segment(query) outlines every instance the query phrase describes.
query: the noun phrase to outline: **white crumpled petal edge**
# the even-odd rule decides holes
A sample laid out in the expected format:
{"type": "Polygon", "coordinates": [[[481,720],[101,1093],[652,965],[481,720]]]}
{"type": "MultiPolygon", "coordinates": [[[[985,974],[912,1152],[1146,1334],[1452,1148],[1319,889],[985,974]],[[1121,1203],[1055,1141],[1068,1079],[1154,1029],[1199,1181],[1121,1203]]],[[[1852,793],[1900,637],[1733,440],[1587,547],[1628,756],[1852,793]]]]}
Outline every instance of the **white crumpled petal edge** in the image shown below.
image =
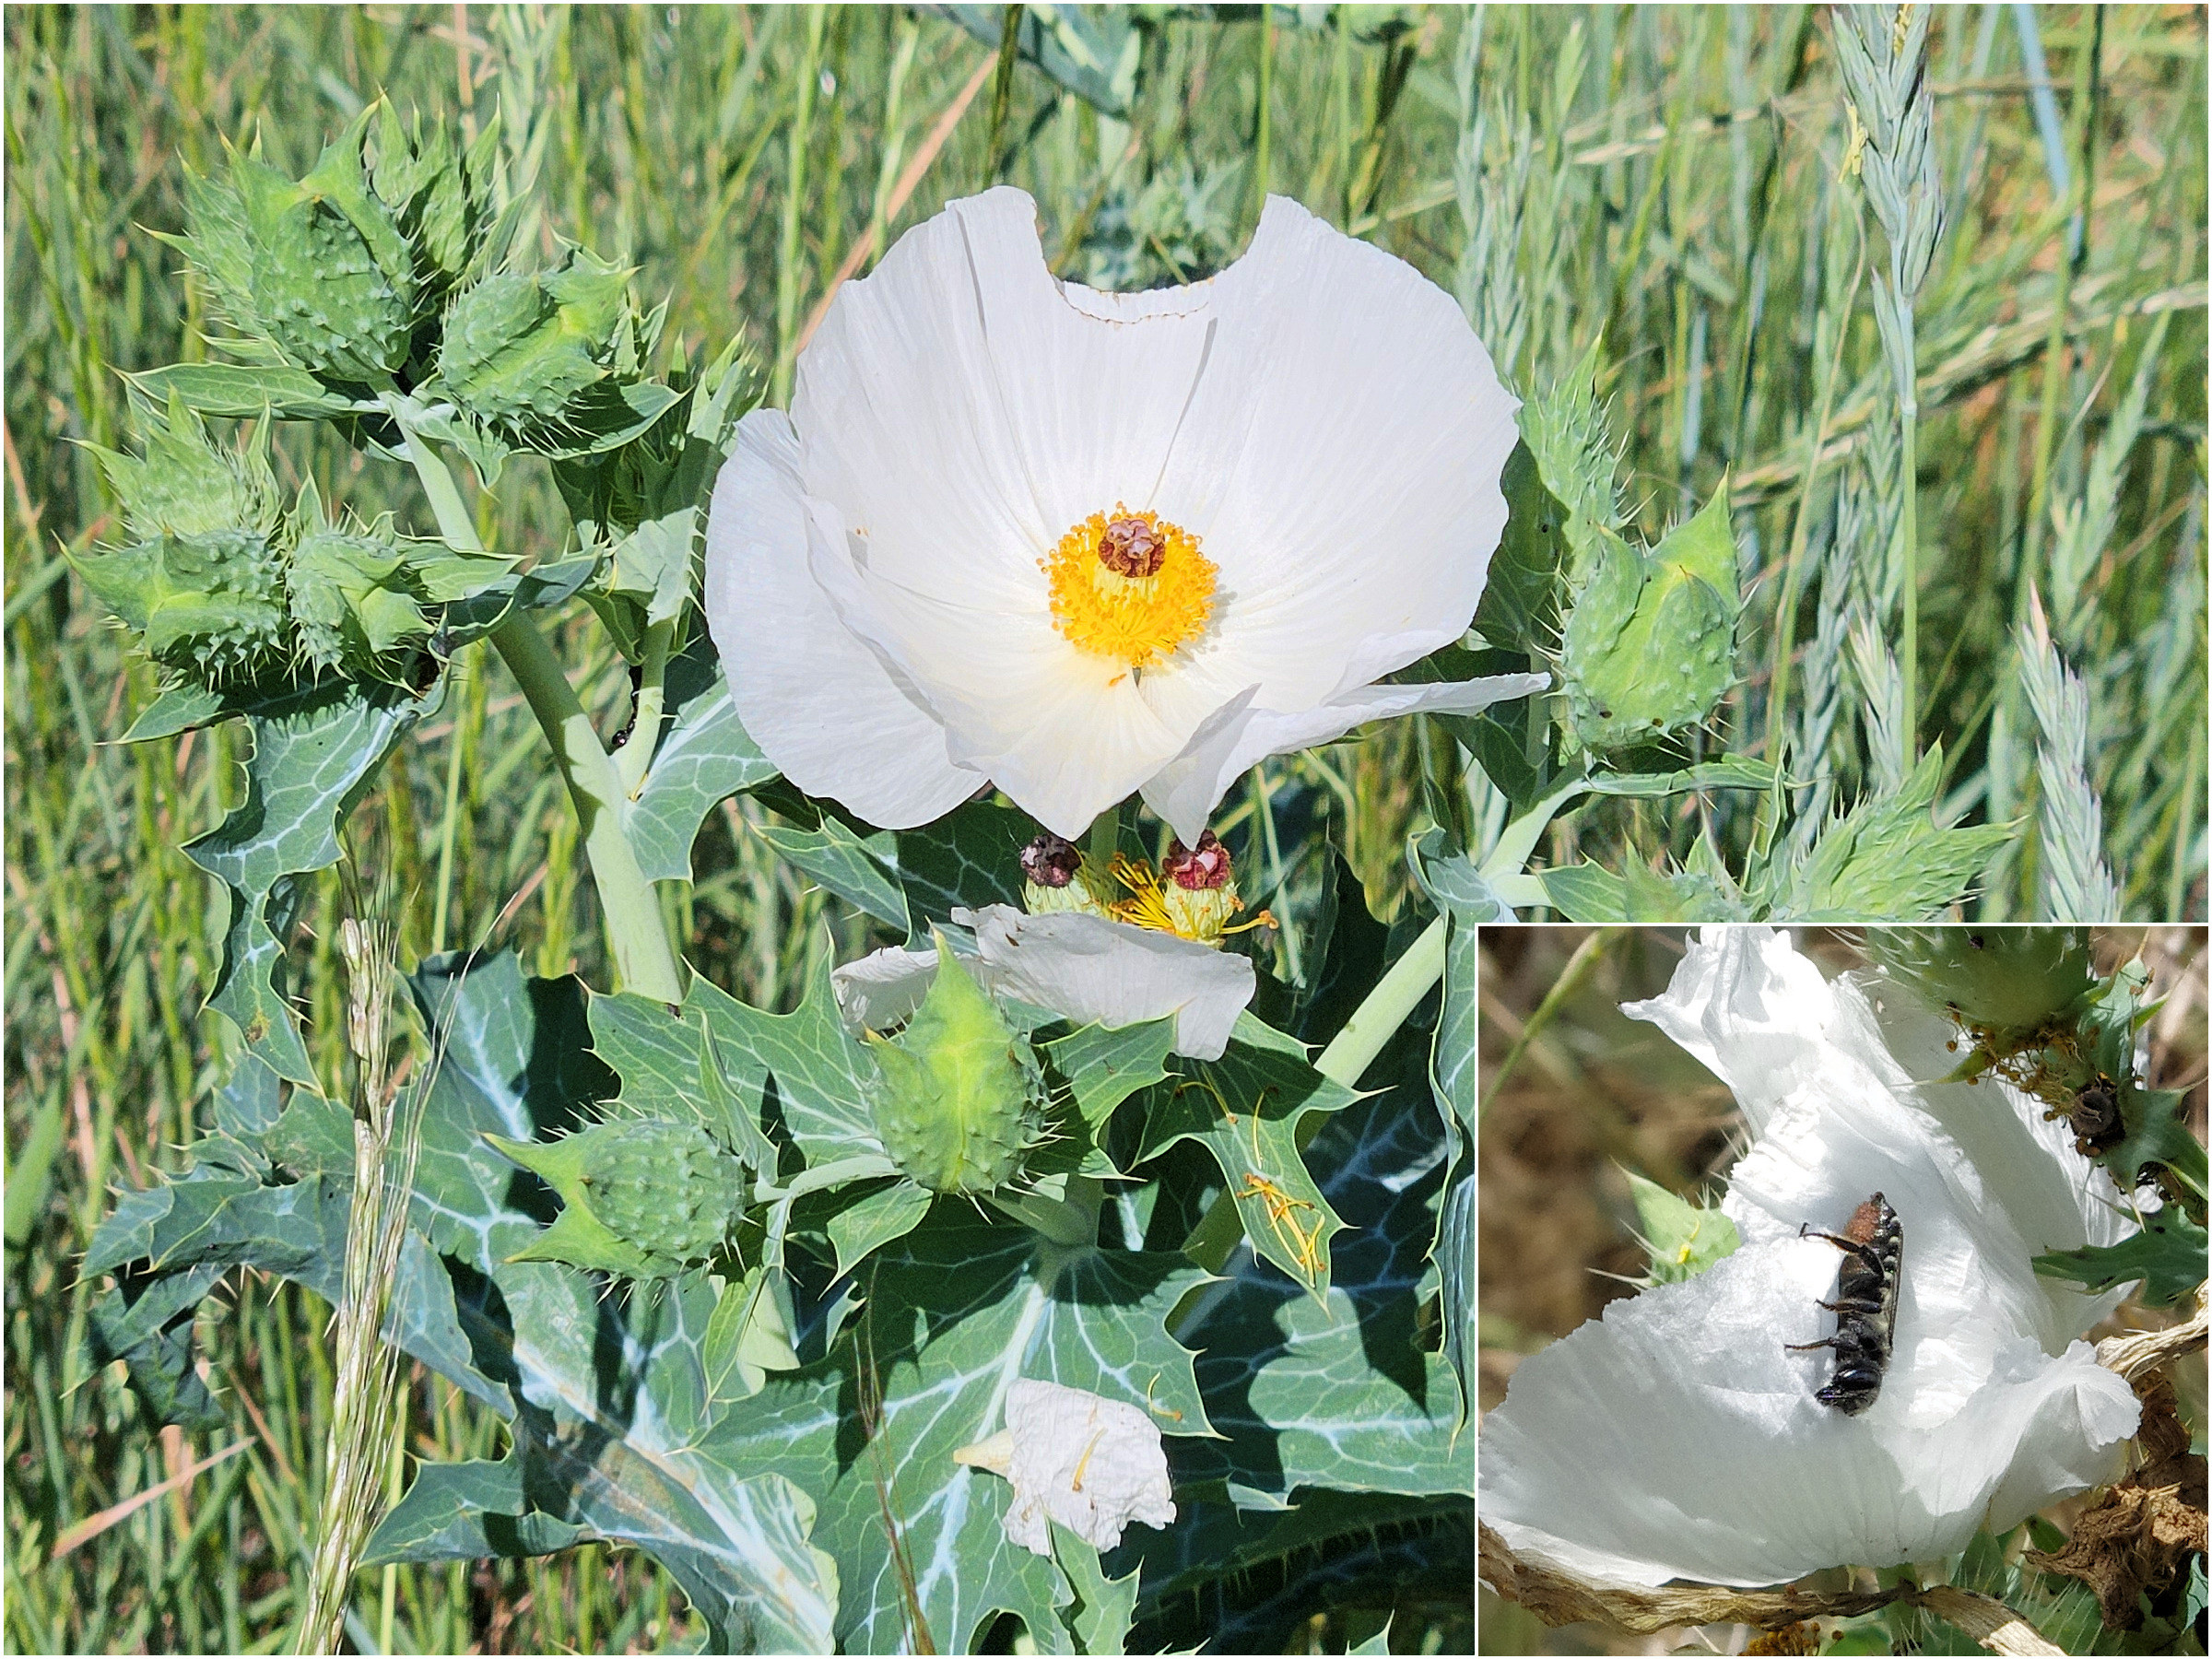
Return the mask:
{"type": "MultiPolygon", "coordinates": [[[[1173,1016],[1177,1022],[1174,1053],[1209,1062],[1223,1056],[1234,1024],[1257,987],[1250,959],[1163,933],[1078,912],[1031,915],[1005,905],[988,905],[978,911],[954,910],[951,920],[974,931],[973,970],[987,988],[1087,1024],[1122,1027],[1173,1016]]],[[[857,1028],[881,1030],[909,1018],[920,1005],[937,965],[934,951],[889,947],[832,971],[832,981],[844,1018],[857,1028]]]]}
{"type": "Polygon", "coordinates": [[[1051,1555],[1050,1523],[1057,1522],[1101,1550],[1114,1547],[1131,1520],[1159,1529],[1173,1524],[1177,1512],[1159,1430],[1138,1407],[1055,1382],[1018,1378],[1006,1392],[1006,1429],[990,1440],[955,1453],[956,1461],[993,1470],[1009,1479],[1014,1494],[1002,1524],[1008,1538],[1041,1556],[1051,1555]]]}

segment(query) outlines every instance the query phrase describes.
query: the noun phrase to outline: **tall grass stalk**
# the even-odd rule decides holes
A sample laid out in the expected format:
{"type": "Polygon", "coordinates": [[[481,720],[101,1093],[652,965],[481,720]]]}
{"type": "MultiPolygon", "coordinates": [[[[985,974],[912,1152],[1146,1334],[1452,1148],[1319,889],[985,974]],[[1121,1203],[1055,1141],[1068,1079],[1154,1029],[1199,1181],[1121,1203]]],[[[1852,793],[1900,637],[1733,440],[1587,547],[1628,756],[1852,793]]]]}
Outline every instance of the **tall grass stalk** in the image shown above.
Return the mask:
{"type": "Polygon", "coordinates": [[[339,925],[347,989],[347,1039],[354,1063],[353,1117],[355,1160],[344,1275],[344,1299],[336,1312],[334,1406],[325,1450],[325,1495],[295,1650],[305,1654],[340,1653],[352,1578],[371,1526],[382,1512],[395,1427],[402,1414],[396,1345],[385,1339],[383,1324],[407,1229],[408,1209],[420,1144],[420,1112],[427,1087],[400,1090],[393,1067],[399,932],[388,880],[363,904],[358,879],[347,883],[357,902],[339,925]]]}

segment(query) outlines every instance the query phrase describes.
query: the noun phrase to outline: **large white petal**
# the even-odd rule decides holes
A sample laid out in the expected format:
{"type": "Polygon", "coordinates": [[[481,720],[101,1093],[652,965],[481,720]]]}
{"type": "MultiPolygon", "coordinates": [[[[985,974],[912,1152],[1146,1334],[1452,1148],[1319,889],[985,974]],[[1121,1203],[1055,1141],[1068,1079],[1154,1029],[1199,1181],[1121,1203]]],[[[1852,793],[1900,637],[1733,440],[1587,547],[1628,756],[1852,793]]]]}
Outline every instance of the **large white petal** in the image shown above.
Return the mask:
{"type": "Polygon", "coordinates": [[[1420,685],[1371,685],[1347,691],[1319,705],[1290,712],[1233,701],[1200,726],[1186,748],[1152,776],[1142,790],[1147,802],[1186,842],[1194,845],[1214,806],[1238,777],[1262,759],[1331,741],[1370,721],[1419,712],[1473,712],[1499,701],[1540,692],[1549,681],[1541,674],[1493,677],[1472,681],[1420,685]]]}
{"type": "Polygon", "coordinates": [[[1074,523],[1116,503],[1148,504],[1207,353],[1211,322],[1204,305],[1126,304],[1083,290],[1080,304],[1050,274],[1037,236],[1034,204],[1025,192],[1002,186],[959,202],[902,236],[871,276],[845,286],[799,365],[794,416],[806,441],[804,473],[810,491],[833,499],[871,539],[878,569],[902,582],[959,598],[982,591],[996,600],[1032,594],[1031,625],[1051,629],[1033,564],[1074,523]]]}
{"type": "Polygon", "coordinates": [[[798,444],[789,421],[780,411],[760,410],[741,421],[732,453],[717,478],[708,528],[704,598],[708,622],[747,731],[784,774],[806,793],[832,797],[878,826],[901,829],[931,821],[982,787],[986,778],[950,759],[942,724],[895,685],[872,651],[845,628],[809,570],[809,506],[797,477],[798,444]]]}
{"type": "Polygon", "coordinates": [[[1222,638],[1269,708],[1296,712],[1330,695],[1359,642],[1378,638],[1402,640],[1405,654],[1372,670],[1371,679],[1459,637],[1470,623],[1506,519],[1500,475],[1516,440],[1515,400],[1500,387],[1488,356],[1450,296],[1397,258],[1339,232],[1287,198],[1270,197],[1249,252],[1213,281],[1218,334],[1159,494],[1159,511],[1198,532],[1223,575],[1222,638]]]}
{"type": "Polygon", "coordinates": [[[832,968],[832,988],[845,1023],[859,1030],[886,1031],[906,1021],[920,1008],[937,968],[936,950],[886,947],[853,962],[832,968]]]}
{"type": "Polygon", "coordinates": [[[1177,1023],[1174,1052],[1203,1061],[1218,1060],[1225,1052],[1233,1025],[1257,988],[1253,963],[1243,957],[1166,934],[1076,912],[1034,915],[994,904],[976,912],[956,912],[953,918],[974,927],[979,956],[994,989],[1083,1021],[1115,1028],[1173,1016],[1177,1023]]]}

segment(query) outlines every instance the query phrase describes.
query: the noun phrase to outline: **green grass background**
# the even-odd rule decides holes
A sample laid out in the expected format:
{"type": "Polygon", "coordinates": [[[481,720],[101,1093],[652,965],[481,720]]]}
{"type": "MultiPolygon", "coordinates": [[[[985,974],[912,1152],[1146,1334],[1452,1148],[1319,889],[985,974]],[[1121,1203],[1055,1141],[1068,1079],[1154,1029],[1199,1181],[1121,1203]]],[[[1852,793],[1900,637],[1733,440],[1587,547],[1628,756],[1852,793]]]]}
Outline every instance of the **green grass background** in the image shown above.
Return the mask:
{"type": "MultiPolygon", "coordinates": [[[[540,159],[546,228],[629,260],[695,356],[739,335],[776,373],[833,271],[874,224],[891,233],[1000,177],[1035,194],[1056,270],[1106,286],[1149,286],[1218,267],[1243,245],[1265,189],[1289,194],[1449,284],[1468,250],[1454,168],[1467,125],[1454,71],[1472,14],[1454,8],[1140,7],[1137,90],[1126,122],[1103,115],[1027,63],[976,99],[902,210],[888,212],[893,181],[991,49],[947,18],[899,8],[16,7],[6,13],[6,1645],[13,1651],[265,1651],[282,1642],[303,1590],[331,1400],[324,1308],[288,1286],[234,1278],[202,1314],[204,1349],[233,1428],[209,1438],[150,1433],[118,1375],[88,1365],[76,1260],[114,1189],[186,1159],[223,1039],[197,1012],[215,962],[209,884],[177,851],[235,795],[237,737],[222,730],[134,749],[111,744],[156,688],[62,561],[113,531],[112,505],[80,441],[125,441],[122,371],[205,356],[207,296],[150,230],[182,229],[181,179],[253,135],[293,173],[375,92],[474,129],[506,93],[540,159]],[[85,1524],[239,1440],[249,1448],[99,1529],[85,1524]]],[[[2087,768],[2131,915],[2204,915],[2206,22],[2195,7],[2036,11],[2071,194],[2058,194],[2010,10],[1971,6],[1937,17],[1929,63],[1951,220],[1921,305],[1921,728],[1946,740],[1949,813],[2009,818],[2037,807],[2011,646],[2030,581],[2050,592],[2056,522],[2084,499],[2115,402],[2143,374],[2146,419],[2113,486],[2111,528],[2072,572],[2060,646],[2091,688],[2087,768]]],[[[1882,248],[1844,161],[1849,132],[1823,18],[1810,7],[1492,10],[1484,18],[1476,100],[1495,111],[1485,164],[1528,170],[1509,260],[1528,276],[1523,377],[1562,371],[1602,329],[1610,417],[1635,521],[1651,535],[1729,479],[1752,585],[1741,670],[1715,734],[1757,753],[1786,559],[1819,557],[1889,406],[1860,258],[1882,248]],[[1806,479],[1828,364],[1837,376],[1819,469],[1806,479]],[[1587,66],[1571,99],[1555,83],[1571,30],[1587,66]],[[1517,112],[1531,139],[1516,159],[1500,139],[1517,112]]],[[[498,936],[546,971],[598,971],[597,924],[570,812],[514,687],[480,647],[465,654],[450,712],[404,750],[364,806],[404,894],[407,953],[498,936]]],[[[426,1651],[651,1649],[684,1635],[682,1600],[648,1559],[588,1548],[555,1559],[365,1574],[356,1643],[426,1651]]],[[[692,883],[665,896],[692,963],[745,997],[781,1006],[816,954],[863,943],[749,831],[759,809],[738,801],[709,818],[692,883]]],[[[1421,821],[1425,735],[1413,724],[1276,770],[1326,805],[1378,910],[1402,899],[1404,835],[1421,821]]],[[[1700,833],[1738,847],[1749,826],[1726,804],[1604,802],[1553,828],[1541,852],[1552,862],[1680,859],[1700,833]]],[[[291,432],[278,445],[288,483],[427,523],[398,471],[291,432]]],[[[335,876],[315,886],[299,975],[322,1058],[339,1076],[335,876]]],[[[407,1449],[436,1458],[498,1455],[498,1425],[434,1381],[414,1388],[407,1449]]],[[[544,551],[566,524],[544,471],[517,464],[481,510],[494,547],[544,551]]],[[[617,702],[621,665],[582,624],[564,641],[591,707],[617,702]]],[[[1991,876],[1982,913],[2025,915],[2037,891],[2033,841],[1991,876]]],[[[1868,777],[1839,743],[1843,798],[1868,777]]],[[[1820,651],[1808,598],[1794,639],[1820,651]]]]}

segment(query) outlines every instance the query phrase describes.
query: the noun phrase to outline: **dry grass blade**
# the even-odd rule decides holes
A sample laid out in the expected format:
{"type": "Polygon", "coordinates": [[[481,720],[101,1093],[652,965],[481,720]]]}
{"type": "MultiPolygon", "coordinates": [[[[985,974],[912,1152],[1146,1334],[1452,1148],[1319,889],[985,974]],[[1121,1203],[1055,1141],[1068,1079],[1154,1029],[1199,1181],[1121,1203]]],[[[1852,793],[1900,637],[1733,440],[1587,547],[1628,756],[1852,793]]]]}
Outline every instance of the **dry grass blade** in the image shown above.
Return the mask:
{"type": "Polygon", "coordinates": [[[241,1440],[192,1464],[176,1474],[65,1529],[56,1539],[47,1558],[49,1563],[64,1557],[162,1497],[189,1484],[201,1474],[248,1449],[254,1442],[241,1440]]]}

